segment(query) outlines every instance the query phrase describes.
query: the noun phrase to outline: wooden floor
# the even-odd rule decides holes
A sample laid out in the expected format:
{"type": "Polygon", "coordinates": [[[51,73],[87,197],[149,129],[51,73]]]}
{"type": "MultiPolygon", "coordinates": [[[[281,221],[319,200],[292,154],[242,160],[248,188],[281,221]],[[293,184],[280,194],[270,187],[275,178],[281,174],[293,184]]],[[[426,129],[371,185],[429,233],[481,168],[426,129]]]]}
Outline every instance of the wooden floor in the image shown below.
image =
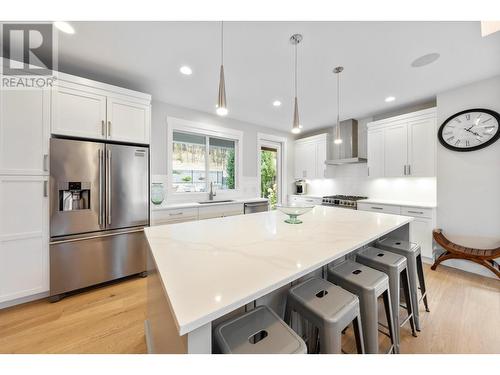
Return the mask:
{"type": "MultiPolygon", "coordinates": [[[[122,282],[92,290],[66,298],[59,302],[52,304],[44,300],[34,302],[6,309],[0,311],[0,353],[146,353],[146,348],[143,325],[146,313],[146,279],[134,278],[122,282]]],[[[426,266],[426,279],[431,313],[427,313],[420,306],[422,329],[417,338],[412,337],[407,327],[402,330],[401,353],[500,353],[500,281],[467,273],[440,265],[437,271],[432,271],[426,266]]]]}

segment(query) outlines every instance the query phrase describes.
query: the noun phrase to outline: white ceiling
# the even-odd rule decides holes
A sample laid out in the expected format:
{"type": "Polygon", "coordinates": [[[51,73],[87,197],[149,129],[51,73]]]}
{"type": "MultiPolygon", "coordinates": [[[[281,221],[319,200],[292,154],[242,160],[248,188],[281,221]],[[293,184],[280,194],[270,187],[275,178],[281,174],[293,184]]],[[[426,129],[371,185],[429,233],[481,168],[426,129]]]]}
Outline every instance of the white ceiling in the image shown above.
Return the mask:
{"type": "MultiPolygon", "coordinates": [[[[293,33],[302,33],[304,38],[299,47],[299,103],[301,122],[306,131],[332,124],[336,116],[336,81],[331,69],[339,64],[345,67],[341,80],[341,119],[361,118],[434,98],[437,93],[467,83],[500,74],[500,32],[481,38],[480,22],[225,22],[225,72],[229,117],[288,131],[292,122],[293,68],[293,49],[288,40],[293,33]],[[431,52],[438,52],[442,56],[436,63],[420,68],[413,68],[409,65],[416,58],[431,52]],[[390,94],[398,98],[392,103],[385,103],[384,98],[390,94]],[[272,102],[277,99],[283,102],[280,108],[273,107],[272,102]]],[[[77,32],[73,35],[59,34],[59,70],[66,72],[150,93],[154,99],[185,107],[213,113],[217,97],[218,73],[220,62],[220,22],[71,22],[77,32]],[[194,72],[190,77],[178,73],[181,65],[189,65],[194,72]]]]}

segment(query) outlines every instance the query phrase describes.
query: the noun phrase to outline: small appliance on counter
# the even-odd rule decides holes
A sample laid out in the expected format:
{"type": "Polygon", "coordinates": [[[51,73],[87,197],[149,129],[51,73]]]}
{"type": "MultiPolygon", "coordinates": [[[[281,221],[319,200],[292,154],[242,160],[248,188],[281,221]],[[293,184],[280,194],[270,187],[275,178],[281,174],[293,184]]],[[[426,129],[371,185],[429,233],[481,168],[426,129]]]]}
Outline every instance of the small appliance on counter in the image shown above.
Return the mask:
{"type": "Polygon", "coordinates": [[[327,206],[331,206],[352,209],[357,210],[357,200],[369,199],[367,197],[361,196],[336,195],[332,196],[324,196],[322,199],[322,205],[327,206]]]}
{"type": "Polygon", "coordinates": [[[302,195],[306,194],[306,187],[307,185],[306,180],[300,179],[295,181],[296,193],[298,195],[302,195]]]}

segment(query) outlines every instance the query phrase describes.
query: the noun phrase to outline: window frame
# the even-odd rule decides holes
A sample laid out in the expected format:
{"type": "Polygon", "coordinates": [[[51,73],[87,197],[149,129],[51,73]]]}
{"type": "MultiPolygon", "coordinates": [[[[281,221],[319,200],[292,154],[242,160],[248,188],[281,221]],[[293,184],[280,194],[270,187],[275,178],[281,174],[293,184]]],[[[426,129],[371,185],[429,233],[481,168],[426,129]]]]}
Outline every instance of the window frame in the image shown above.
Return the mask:
{"type": "Polygon", "coordinates": [[[216,190],[218,194],[225,195],[239,194],[241,187],[241,179],[243,147],[243,132],[238,130],[222,127],[218,125],[190,121],[173,117],[167,117],[167,191],[170,196],[178,198],[183,197],[205,198],[209,191],[209,178],[210,174],[209,163],[209,141],[210,137],[229,140],[235,142],[235,189],[216,190]],[[174,132],[178,132],[189,133],[205,137],[206,153],[205,161],[206,183],[207,192],[177,192],[173,187],[173,159],[172,155],[173,135],[174,132]]]}

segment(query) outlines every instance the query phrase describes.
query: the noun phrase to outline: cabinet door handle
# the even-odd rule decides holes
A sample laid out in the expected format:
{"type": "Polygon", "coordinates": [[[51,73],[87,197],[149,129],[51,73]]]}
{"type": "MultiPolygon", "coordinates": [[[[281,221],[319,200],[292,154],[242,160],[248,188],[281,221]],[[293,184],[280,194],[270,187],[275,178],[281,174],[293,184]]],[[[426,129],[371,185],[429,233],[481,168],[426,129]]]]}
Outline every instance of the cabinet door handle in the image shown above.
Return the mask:
{"type": "Polygon", "coordinates": [[[370,176],[370,167],[367,167],[367,176],[370,176]]]}
{"type": "Polygon", "coordinates": [[[418,211],[414,211],[408,210],[408,213],[420,214],[424,214],[424,212],[418,211]]]}
{"type": "Polygon", "coordinates": [[[43,171],[48,171],[48,154],[44,154],[43,157],[43,171]]]}
{"type": "Polygon", "coordinates": [[[43,186],[43,195],[44,197],[48,197],[48,181],[44,181],[43,186]]]}
{"type": "Polygon", "coordinates": [[[407,175],[407,165],[404,165],[404,175],[407,175]]]}
{"type": "Polygon", "coordinates": [[[105,122],[103,119],[101,122],[101,135],[104,136],[105,136],[105,122]]]}
{"type": "Polygon", "coordinates": [[[383,210],[383,208],[381,207],[373,207],[373,206],[370,208],[378,210],[383,210]]]}
{"type": "Polygon", "coordinates": [[[409,163],[408,168],[408,175],[411,175],[411,166],[409,163]]]}
{"type": "Polygon", "coordinates": [[[178,216],[183,214],[183,212],[179,212],[175,213],[169,213],[169,216],[178,216]]]}
{"type": "Polygon", "coordinates": [[[112,136],[111,135],[111,121],[108,121],[108,137],[112,136]]]}

